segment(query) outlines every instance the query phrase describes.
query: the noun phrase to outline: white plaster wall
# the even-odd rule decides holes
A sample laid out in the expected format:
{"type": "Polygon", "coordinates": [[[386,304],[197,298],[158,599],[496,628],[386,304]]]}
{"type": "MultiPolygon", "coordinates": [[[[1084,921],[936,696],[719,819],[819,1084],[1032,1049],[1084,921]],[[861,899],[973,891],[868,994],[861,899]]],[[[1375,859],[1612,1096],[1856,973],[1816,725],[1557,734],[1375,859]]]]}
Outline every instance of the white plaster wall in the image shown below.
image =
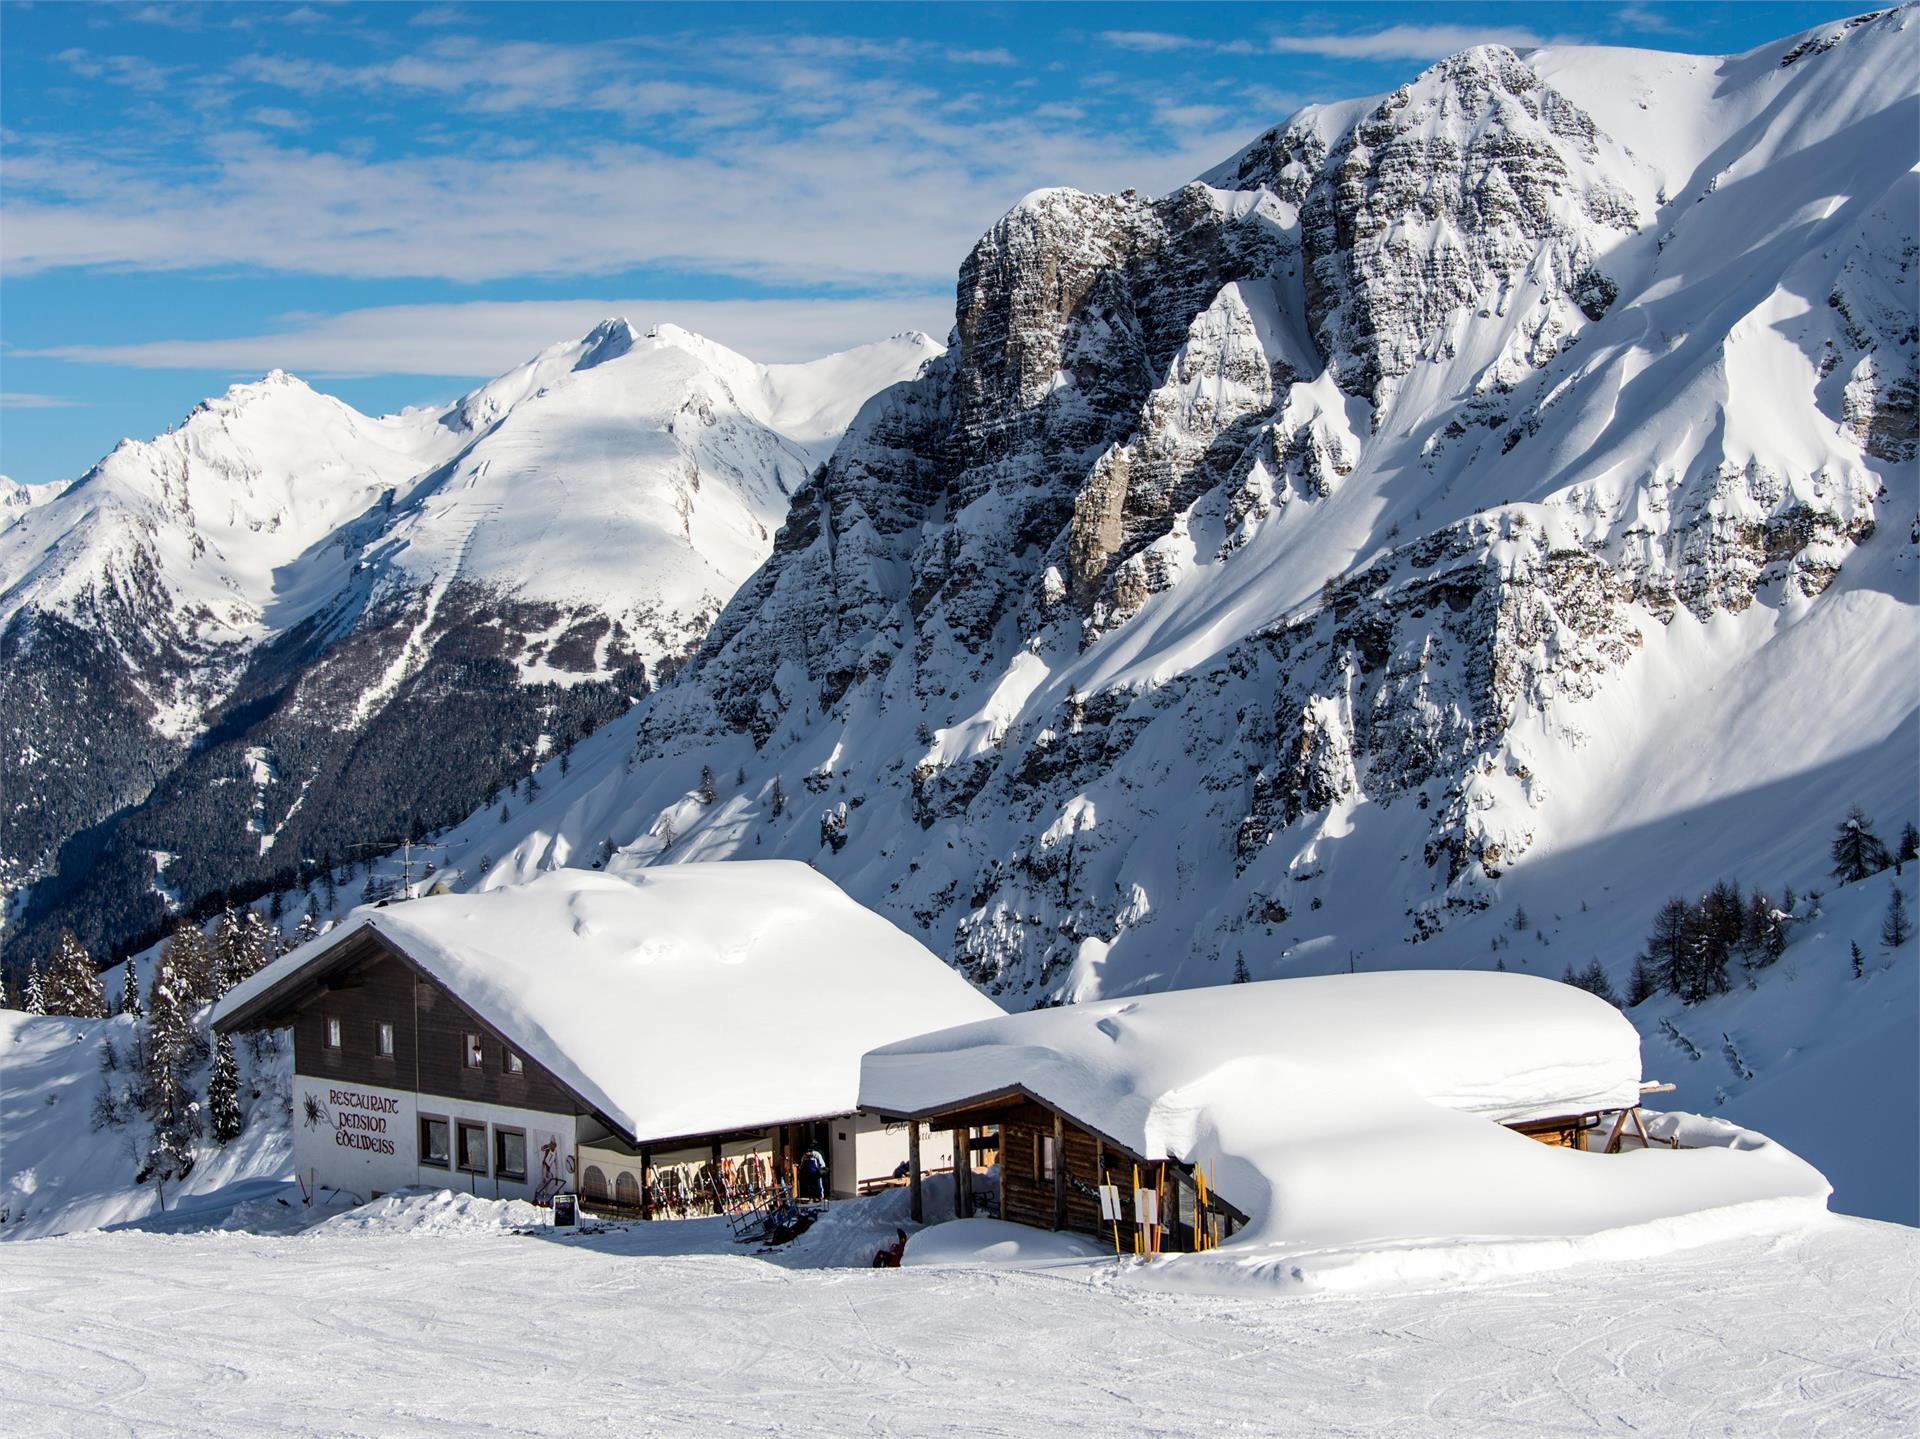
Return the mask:
{"type": "MultiPolygon", "coordinates": [[[[885,1121],[865,1113],[840,1117],[831,1121],[830,1179],[832,1192],[837,1198],[856,1194],[861,1180],[886,1178],[908,1158],[909,1138],[906,1125],[889,1127],[885,1121]]],[[[921,1161],[923,1175],[951,1168],[953,1160],[952,1131],[931,1131],[922,1126],[921,1161]]]]}
{"type": "Polygon", "coordinates": [[[294,1161],[298,1178],[308,1189],[333,1188],[366,1200],[373,1194],[415,1185],[457,1189],[499,1198],[520,1198],[549,1197],[556,1188],[573,1188],[574,1117],[455,1099],[296,1073],[293,1086],[294,1161]],[[522,1181],[419,1163],[419,1118],[423,1113],[450,1120],[450,1151],[457,1157],[457,1123],[462,1120],[488,1124],[487,1159],[490,1171],[493,1163],[493,1127],[499,1125],[526,1131],[528,1176],[522,1181]]]}

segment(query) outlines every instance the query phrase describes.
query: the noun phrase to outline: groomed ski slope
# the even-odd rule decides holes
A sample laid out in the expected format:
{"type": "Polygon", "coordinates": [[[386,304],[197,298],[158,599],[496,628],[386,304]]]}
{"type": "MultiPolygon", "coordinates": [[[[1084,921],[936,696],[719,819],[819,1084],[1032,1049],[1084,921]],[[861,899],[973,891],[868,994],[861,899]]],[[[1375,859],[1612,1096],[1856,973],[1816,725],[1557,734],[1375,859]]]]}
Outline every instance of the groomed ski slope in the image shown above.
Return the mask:
{"type": "Polygon", "coordinates": [[[1157,1292],[1107,1261],[808,1270],[727,1253],[721,1225],[677,1222],[567,1239],[510,1233],[508,1206],[445,1199],[340,1217],[306,1234],[106,1232],[11,1246],[0,1274],[0,1431],[10,1435],[434,1436],[725,1433],[1288,1435],[1907,1435],[1920,1420],[1919,1235],[1894,1226],[1831,1216],[1783,1237],[1734,1239],[1662,1259],[1579,1266],[1541,1279],[1391,1296],[1234,1299],[1157,1292]]]}

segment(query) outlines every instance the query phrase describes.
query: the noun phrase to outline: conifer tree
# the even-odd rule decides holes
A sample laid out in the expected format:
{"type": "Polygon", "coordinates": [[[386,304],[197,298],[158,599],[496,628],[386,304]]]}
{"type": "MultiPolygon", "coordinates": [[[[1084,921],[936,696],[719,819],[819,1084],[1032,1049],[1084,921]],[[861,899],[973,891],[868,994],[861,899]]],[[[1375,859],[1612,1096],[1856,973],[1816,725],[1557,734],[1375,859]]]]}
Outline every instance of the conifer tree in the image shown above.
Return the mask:
{"type": "Polygon", "coordinates": [[[1637,957],[1632,971],[1627,998],[1627,1007],[1636,1007],[1660,991],[1661,983],[1658,967],[1646,955],[1637,957]]]}
{"type": "Polygon", "coordinates": [[[236,1060],[230,1037],[224,1033],[217,1036],[208,1084],[208,1115],[213,1139],[222,1146],[239,1136],[245,1126],[239,1100],[239,1080],[236,1060]]]}
{"type": "Polygon", "coordinates": [[[1912,935],[1913,929],[1902,890],[1896,887],[1891,892],[1881,931],[1882,944],[1890,950],[1898,948],[1912,935]]]}
{"type": "Polygon", "coordinates": [[[1890,861],[1885,845],[1874,835],[1863,811],[1856,804],[1838,827],[1831,849],[1834,866],[1832,872],[1843,883],[1855,883],[1887,867],[1890,861]]]}
{"type": "Polygon", "coordinates": [[[154,983],[158,984],[162,968],[171,971],[173,986],[188,1010],[216,998],[215,947],[197,925],[183,918],[163,947],[160,963],[155,972],[154,983]]]}
{"type": "Polygon", "coordinates": [[[1600,960],[1596,957],[1586,965],[1576,970],[1570,962],[1567,966],[1563,978],[1563,982],[1580,988],[1618,1007],[1619,999],[1600,960]]]}
{"type": "Polygon", "coordinates": [[[130,955],[123,965],[123,977],[119,1008],[120,1013],[137,1017],[144,1013],[138,989],[137,970],[133,959],[130,955]]]}
{"type": "Polygon", "coordinates": [[[62,929],[55,942],[42,982],[44,1012],[54,1015],[88,1018],[105,1018],[108,1012],[106,996],[93,960],[70,929],[62,929]]]}
{"type": "Polygon", "coordinates": [[[1232,983],[1247,983],[1251,981],[1251,975],[1243,955],[1237,955],[1232,983]]]}
{"type": "Polygon", "coordinates": [[[774,780],[770,803],[771,814],[777,818],[783,814],[786,806],[786,799],[780,778],[776,776],[774,780]]]}
{"type": "Polygon", "coordinates": [[[717,799],[713,775],[710,766],[703,766],[699,786],[696,792],[696,796],[704,805],[712,805],[717,799]]]}
{"type": "Polygon", "coordinates": [[[1756,889],[1749,900],[1740,947],[1742,962],[1749,971],[1772,964],[1784,952],[1786,937],[1780,914],[1764,894],[1756,889]]]}
{"type": "Polygon", "coordinates": [[[1649,940],[1645,958],[1659,975],[1661,987],[1685,1000],[1695,987],[1693,976],[1693,920],[1691,908],[1684,899],[1676,897],[1668,901],[1657,914],[1649,940]]]}
{"type": "Polygon", "coordinates": [[[1896,858],[1900,863],[1911,862],[1920,858],[1920,830],[1910,821],[1903,826],[1896,850],[1896,858]]]}
{"type": "Polygon", "coordinates": [[[290,940],[290,947],[299,947],[318,937],[321,932],[317,923],[313,909],[310,907],[303,915],[290,940]]]}
{"type": "Polygon", "coordinates": [[[39,963],[36,959],[30,966],[23,996],[25,1013],[34,1016],[41,1016],[47,1013],[39,963]]]}
{"type": "Polygon", "coordinates": [[[153,1143],[137,1179],[159,1182],[185,1176],[193,1166],[192,1139],[198,1124],[198,1105],[190,1097],[186,1076],[195,1056],[196,1044],[191,1023],[192,989],[186,977],[177,972],[164,953],[149,991],[144,1080],[148,1114],[153,1126],[153,1143]]]}
{"type": "Polygon", "coordinates": [[[1864,957],[1857,941],[1850,943],[1851,960],[1854,979],[1864,978],[1864,957]]]}

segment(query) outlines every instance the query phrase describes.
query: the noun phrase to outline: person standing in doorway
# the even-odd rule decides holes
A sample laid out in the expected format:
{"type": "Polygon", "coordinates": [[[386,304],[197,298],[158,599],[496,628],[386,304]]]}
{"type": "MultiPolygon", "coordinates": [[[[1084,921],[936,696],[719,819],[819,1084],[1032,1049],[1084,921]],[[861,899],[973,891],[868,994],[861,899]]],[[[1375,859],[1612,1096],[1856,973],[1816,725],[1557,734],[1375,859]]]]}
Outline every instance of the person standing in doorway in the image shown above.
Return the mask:
{"type": "Polygon", "coordinates": [[[802,1198],[817,1201],[825,1200],[826,1190],[827,1162],[817,1148],[808,1150],[802,1157],[800,1166],[802,1198]]]}

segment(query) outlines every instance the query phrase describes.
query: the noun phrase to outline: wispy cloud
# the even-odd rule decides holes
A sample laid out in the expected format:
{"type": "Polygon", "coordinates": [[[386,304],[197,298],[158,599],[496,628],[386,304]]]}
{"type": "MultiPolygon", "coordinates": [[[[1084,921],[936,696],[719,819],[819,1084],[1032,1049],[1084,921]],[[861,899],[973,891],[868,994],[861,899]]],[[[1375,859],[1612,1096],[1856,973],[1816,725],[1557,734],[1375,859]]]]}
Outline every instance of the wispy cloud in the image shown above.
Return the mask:
{"type": "Polygon", "coordinates": [[[1432,60],[1481,44],[1503,44],[1524,49],[1545,43],[1540,35],[1528,28],[1511,26],[1480,27],[1454,24],[1400,24],[1361,33],[1277,33],[1256,41],[1239,37],[1224,41],[1174,32],[1127,30],[1102,32],[1101,39],[1118,48],[1146,54],[1167,54],[1186,51],[1244,55],[1262,52],[1307,55],[1346,60],[1432,60]]]}
{"type": "MultiPolygon", "coordinates": [[[[383,373],[486,378],[501,373],[556,341],[584,333],[600,320],[619,314],[641,328],[668,322],[695,331],[764,363],[808,360],[907,330],[924,330],[943,340],[952,322],[952,293],[943,291],[831,300],[789,299],[715,301],[644,297],[372,307],[326,316],[295,317],[271,332],[219,339],[176,339],[124,345],[79,344],[19,353],[32,356],[156,369],[192,369],[255,375],[276,367],[323,379],[383,373]]],[[[63,403],[50,397],[28,397],[23,402],[63,403]]]]}
{"type": "Polygon", "coordinates": [[[1689,27],[1675,19],[1675,8],[1648,4],[1630,3],[1619,7],[1612,12],[1610,20],[1616,30],[1633,29],[1652,34],[1669,36],[1687,33],[1689,27]]]}
{"type": "Polygon", "coordinates": [[[91,408],[91,402],[51,394],[17,391],[0,391],[0,409],[44,409],[91,408]]]}
{"type": "Polygon", "coordinates": [[[1481,44],[1501,44],[1517,48],[1535,47],[1544,43],[1543,37],[1528,28],[1504,26],[1484,27],[1445,24],[1433,25],[1400,24],[1373,32],[1357,34],[1290,34],[1269,36],[1268,47],[1276,52],[1314,55],[1336,59],[1433,60],[1481,44]]]}

